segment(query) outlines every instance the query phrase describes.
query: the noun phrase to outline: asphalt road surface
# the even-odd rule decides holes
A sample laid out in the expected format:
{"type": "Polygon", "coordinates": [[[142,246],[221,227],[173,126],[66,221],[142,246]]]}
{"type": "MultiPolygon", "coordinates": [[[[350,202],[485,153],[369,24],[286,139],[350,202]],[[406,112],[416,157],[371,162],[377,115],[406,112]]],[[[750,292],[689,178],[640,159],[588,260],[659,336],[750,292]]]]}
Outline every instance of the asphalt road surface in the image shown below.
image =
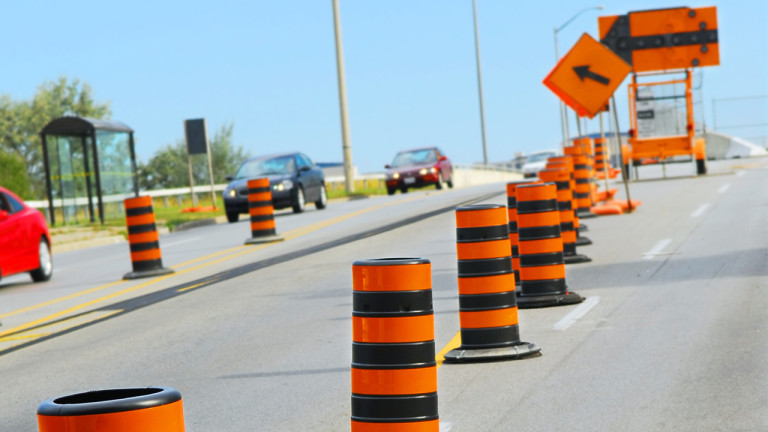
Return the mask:
{"type": "MultiPolygon", "coordinates": [[[[131,270],[126,243],[56,254],[53,280],[33,285],[25,275],[5,279],[0,285],[0,371],[0,431],[37,431],[36,408],[45,399],[89,390],[157,385],[174,387],[182,393],[187,431],[349,431],[350,395],[352,262],[359,259],[387,257],[422,257],[431,260],[437,351],[453,343],[459,330],[454,207],[467,202],[506,203],[503,183],[459,190],[423,191],[338,203],[302,214],[278,213],[277,230],[287,240],[269,245],[244,246],[250,230],[247,222],[208,226],[161,236],[163,262],[176,272],[166,277],[121,281],[122,275],[131,270]]],[[[664,180],[659,166],[641,167],[640,180],[630,184],[631,197],[644,203],[632,214],[585,219],[593,245],[578,248],[593,262],[567,266],[567,286],[587,299],[579,305],[519,310],[521,340],[538,344],[543,355],[522,360],[471,364],[440,364],[437,374],[441,431],[650,431],[768,431],[768,158],[711,162],[708,176],[694,178],[692,164],[669,164],[664,180]]]]}

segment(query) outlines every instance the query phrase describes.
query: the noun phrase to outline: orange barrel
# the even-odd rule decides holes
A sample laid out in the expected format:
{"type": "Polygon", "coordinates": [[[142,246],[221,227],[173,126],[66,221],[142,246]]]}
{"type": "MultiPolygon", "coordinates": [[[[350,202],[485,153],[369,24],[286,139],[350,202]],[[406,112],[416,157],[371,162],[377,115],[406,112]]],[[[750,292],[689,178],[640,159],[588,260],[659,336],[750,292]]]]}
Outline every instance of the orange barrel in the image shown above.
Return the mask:
{"type": "Polygon", "coordinates": [[[247,181],[248,195],[248,201],[250,220],[251,234],[251,238],[245,240],[245,244],[253,244],[283,241],[283,237],[276,235],[276,228],[274,218],[274,208],[272,202],[271,186],[268,178],[259,178],[253,179],[247,181]]]}
{"type": "Polygon", "coordinates": [[[437,368],[435,358],[434,325],[431,285],[431,262],[421,258],[384,258],[357,261],[353,263],[353,335],[351,381],[351,430],[361,432],[397,431],[422,432],[439,430],[437,390],[437,368]]]}
{"type": "Polygon", "coordinates": [[[522,185],[517,188],[517,199],[520,263],[521,291],[517,301],[520,308],[540,307],[579,303],[583,300],[581,296],[567,290],[563,257],[563,246],[560,230],[560,223],[557,200],[556,185],[552,183],[522,185]]]}
{"type": "Polygon", "coordinates": [[[518,240],[517,215],[516,204],[516,189],[517,185],[533,183],[536,181],[518,181],[518,182],[509,182],[506,187],[507,191],[507,211],[509,238],[511,249],[511,255],[515,284],[519,285],[519,263],[518,240]]]}
{"type": "Polygon", "coordinates": [[[461,346],[449,352],[444,356],[447,361],[484,361],[522,358],[539,353],[540,349],[534,344],[520,341],[514,275],[511,262],[508,222],[505,206],[494,204],[464,205],[456,209],[459,307],[461,346]]]}
{"type": "Polygon", "coordinates": [[[587,155],[582,154],[573,155],[574,163],[574,173],[575,185],[574,194],[577,204],[576,213],[582,219],[597,216],[589,211],[592,205],[590,195],[592,191],[591,182],[591,173],[587,155]]]}
{"type": "MultiPolygon", "coordinates": [[[[546,167],[548,169],[566,169],[570,172],[571,178],[569,185],[572,193],[570,194],[574,195],[575,185],[575,180],[573,176],[574,162],[574,157],[569,155],[570,156],[553,157],[549,158],[546,167]]],[[[571,207],[574,213],[573,218],[573,222],[576,235],[576,246],[583,246],[592,244],[592,242],[589,238],[582,236],[581,233],[587,231],[588,227],[584,224],[581,223],[579,216],[576,212],[578,205],[574,196],[571,203],[571,207]]]]}
{"type": "Polygon", "coordinates": [[[561,236],[563,244],[563,259],[566,264],[590,262],[591,258],[576,252],[576,244],[577,236],[574,224],[574,212],[572,208],[573,194],[571,187],[571,176],[566,167],[561,169],[547,169],[539,171],[539,177],[542,181],[555,183],[557,190],[557,206],[560,218],[560,222],[561,236]]]}
{"type": "Polygon", "coordinates": [[[156,221],[150,196],[142,196],[124,200],[129,245],[133,271],[124,275],[124,279],[132,279],[162,275],[174,273],[173,269],[163,268],[162,259],[159,243],[159,236],[155,222],[156,221]]]}
{"type": "Polygon", "coordinates": [[[129,388],[92,391],[50,399],[39,405],[37,413],[39,432],[93,432],[98,431],[121,432],[184,432],[184,426],[182,402],[181,394],[175,389],[168,387],[149,387],[145,388],[129,388]]]}
{"type": "Polygon", "coordinates": [[[610,177],[610,166],[608,162],[607,157],[606,147],[602,138],[597,138],[594,145],[595,149],[595,171],[601,173],[605,176],[610,177]]]}
{"type": "Polygon", "coordinates": [[[694,154],[696,162],[697,175],[702,175],[707,174],[706,155],[706,140],[703,138],[696,138],[694,141],[694,154]]]}

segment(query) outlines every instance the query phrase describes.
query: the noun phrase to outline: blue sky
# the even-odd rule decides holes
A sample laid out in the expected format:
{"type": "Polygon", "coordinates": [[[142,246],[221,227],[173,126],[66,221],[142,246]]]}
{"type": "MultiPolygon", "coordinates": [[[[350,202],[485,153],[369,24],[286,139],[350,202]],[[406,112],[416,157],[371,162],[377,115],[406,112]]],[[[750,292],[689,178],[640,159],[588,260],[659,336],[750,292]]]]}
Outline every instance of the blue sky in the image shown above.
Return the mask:
{"type": "MultiPolygon", "coordinates": [[[[225,123],[234,122],[234,141],[254,155],[286,150],[302,150],[319,162],[342,161],[342,153],[331,0],[229,1],[33,1],[3,2],[1,93],[18,100],[31,98],[39,84],[64,76],[90,83],[99,102],[110,101],[113,117],[134,128],[138,156],[145,161],[158,149],[183,137],[183,119],[206,117],[210,135],[225,123]]],[[[360,172],[381,171],[398,149],[437,144],[457,163],[482,162],[482,156],[471,0],[340,0],[353,162],[360,172]]],[[[583,8],[602,4],[606,9],[585,12],[558,34],[562,56],[585,31],[597,38],[597,17],[639,10],[679,6],[717,6],[721,65],[703,70],[703,109],[708,125],[712,124],[712,99],[768,94],[768,31],[768,0],[689,2],[641,0],[551,1],[477,0],[489,161],[509,160],[517,153],[557,147],[561,137],[557,98],[540,82],[555,64],[553,30],[583,8]]],[[[718,103],[718,124],[734,124],[751,115],[751,122],[766,122],[768,110],[764,101],[718,103]]],[[[626,82],[616,92],[622,129],[627,129],[626,82]]],[[[596,121],[587,126],[593,133],[599,127],[596,121]]]]}

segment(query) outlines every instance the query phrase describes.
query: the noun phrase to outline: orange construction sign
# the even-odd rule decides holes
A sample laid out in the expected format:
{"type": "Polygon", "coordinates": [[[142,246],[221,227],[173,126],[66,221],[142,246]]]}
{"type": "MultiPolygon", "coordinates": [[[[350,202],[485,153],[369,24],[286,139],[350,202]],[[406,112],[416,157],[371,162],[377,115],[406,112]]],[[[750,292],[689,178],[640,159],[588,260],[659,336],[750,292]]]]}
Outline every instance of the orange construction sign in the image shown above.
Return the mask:
{"type": "Polygon", "coordinates": [[[557,64],[542,82],[559,97],[563,102],[576,111],[579,116],[592,118],[604,109],[610,97],[631,70],[631,66],[605,46],[590,36],[584,33],[574,46],[557,64]]]}
{"type": "Polygon", "coordinates": [[[600,41],[631,65],[635,73],[641,72],[660,71],[719,65],[719,52],[716,7],[707,7],[697,8],[680,7],[676,8],[631,12],[626,15],[598,17],[600,41]]]}

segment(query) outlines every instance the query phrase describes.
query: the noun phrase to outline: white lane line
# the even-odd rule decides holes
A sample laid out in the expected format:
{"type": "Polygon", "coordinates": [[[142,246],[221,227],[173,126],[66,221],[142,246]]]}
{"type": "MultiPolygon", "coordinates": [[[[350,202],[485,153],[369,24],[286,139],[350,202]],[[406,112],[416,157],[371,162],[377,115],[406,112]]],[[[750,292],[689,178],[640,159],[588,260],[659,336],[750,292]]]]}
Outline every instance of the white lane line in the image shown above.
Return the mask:
{"type": "Polygon", "coordinates": [[[652,249],[644,254],[643,259],[653,259],[655,255],[659,254],[663,249],[671,243],[672,239],[663,239],[656,244],[652,249]]]}
{"type": "Polygon", "coordinates": [[[586,299],[586,300],[560,320],[553,326],[554,330],[564,331],[574,324],[579,319],[585,315],[600,302],[600,296],[593,296],[586,299]]]}
{"type": "Polygon", "coordinates": [[[719,194],[720,193],[724,193],[729,189],[731,185],[730,184],[726,184],[722,186],[718,189],[719,194]]]}
{"type": "Polygon", "coordinates": [[[745,171],[741,170],[739,171],[737,171],[736,174],[737,177],[741,177],[745,175],[745,171]]]}
{"type": "Polygon", "coordinates": [[[702,215],[707,209],[710,205],[709,203],[706,203],[701,205],[693,212],[690,215],[691,218],[696,218],[702,215]]]}
{"type": "Polygon", "coordinates": [[[452,424],[441,419],[439,423],[439,432],[449,432],[452,428],[452,424]]]}

